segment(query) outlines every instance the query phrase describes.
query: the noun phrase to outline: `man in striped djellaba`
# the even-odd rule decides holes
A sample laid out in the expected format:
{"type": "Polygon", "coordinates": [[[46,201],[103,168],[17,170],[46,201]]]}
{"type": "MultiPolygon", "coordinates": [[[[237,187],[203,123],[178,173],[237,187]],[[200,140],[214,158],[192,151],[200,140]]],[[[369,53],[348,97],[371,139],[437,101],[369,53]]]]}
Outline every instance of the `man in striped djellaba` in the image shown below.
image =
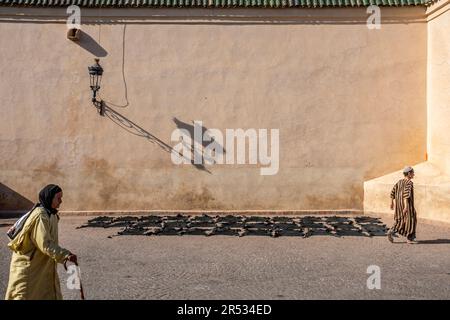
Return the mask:
{"type": "Polygon", "coordinates": [[[393,236],[396,232],[397,233],[407,238],[407,243],[413,244],[419,243],[415,240],[416,236],[417,213],[414,207],[414,201],[413,182],[411,181],[414,177],[414,172],[413,168],[408,166],[403,169],[404,178],[398,181],[394,186],[390,194],[391,200],[391,210],[395,210],[394,219],[395,221],[393,227],[389,229],[387,234],[389,242],[394,243],[393,236]]]}

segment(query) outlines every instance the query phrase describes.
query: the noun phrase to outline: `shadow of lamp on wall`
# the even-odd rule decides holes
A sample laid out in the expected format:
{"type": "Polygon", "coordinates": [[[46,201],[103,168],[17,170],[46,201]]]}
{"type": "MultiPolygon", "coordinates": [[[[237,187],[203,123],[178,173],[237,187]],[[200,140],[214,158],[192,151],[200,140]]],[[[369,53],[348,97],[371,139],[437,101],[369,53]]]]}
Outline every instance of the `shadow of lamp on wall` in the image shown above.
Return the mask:
{"type": "MultiPolygon", "coordinates": [[[[99,65],[99,58],[95,58],[95,64],[88,67],[90,79],[90,87],[92,91],[92,102],[101,116],[106,116],[119,126],[131,133],[146,138],[151,142],[156,144],[164,150],[170,153],[178,153],[179,156],[184,157],[184,155],[176,151],[170,146],[130,120],[111,108],[103,99],[97,100],[97,93],[100,89],[101,81],[104,69],[99,65]]],[[[179,128],[188,129],[193,129],[194,127],[179,120],[174,117],[174,121],[179,128]]],[[[204,164],[196,164],[191,160],[191,164],[196,168],[211,174],[211,172],[205,168],[204,164]]],[[[202,132],[208,130],[202,126],[202,132]]],[[[127,106],[128,104],[128,98],[127,100],[127,106]]],[[[126,82],[125,87],[126,89],[126,82]]]]}
{"type": "Polygon", "coordinates": [[[102,77],[103,73],[103,69],[100,65],[99,62],[99,58],[95,58],[95,64],[91,66],[88,67],[88,69],[90,77],[90,87],[92,91],[92,102],[97,109],[100,115],[104,116],[105,109],[104,105],[103,100],[97,100],[97,92],[99,91],[102,77]]]}

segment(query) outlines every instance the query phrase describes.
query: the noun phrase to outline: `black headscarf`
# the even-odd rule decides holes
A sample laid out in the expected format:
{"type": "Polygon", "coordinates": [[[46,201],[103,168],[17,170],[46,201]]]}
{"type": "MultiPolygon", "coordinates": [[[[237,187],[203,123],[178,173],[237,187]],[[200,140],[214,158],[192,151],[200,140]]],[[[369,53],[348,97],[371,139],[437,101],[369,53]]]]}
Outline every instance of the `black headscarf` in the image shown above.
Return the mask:
{"type": "Polygon", "coordinates": [[[58,193],[62,191],[62,190],[59,186],[52,184],[50,184],[45,187],[39,192],[39,205],[45,208],[49,213],[50,214],[55,214],[59,211],[53,208],[52,207],[52,203],[54,196],[58,193]]]}

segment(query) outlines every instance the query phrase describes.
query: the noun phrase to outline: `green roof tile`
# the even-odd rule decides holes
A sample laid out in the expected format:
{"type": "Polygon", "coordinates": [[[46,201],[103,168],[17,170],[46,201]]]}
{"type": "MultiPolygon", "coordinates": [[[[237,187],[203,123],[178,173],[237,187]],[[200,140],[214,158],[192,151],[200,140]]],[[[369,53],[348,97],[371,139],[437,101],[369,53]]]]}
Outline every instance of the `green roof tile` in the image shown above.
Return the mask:
{"type": "Polygon", "coordinates": [[[225,7],[282,8],[288,8],[303,7],[307,8],[328,7],[363,7],[371,5],[388,6],[427,6],[437,0],[0,0],[0,6],[21,6],[44,7],[65,7],[73,4],[82,7],[171,7],[175,8],[184,7],[194,8],[197,7],[217,7],[221,8],[225,7]]]}

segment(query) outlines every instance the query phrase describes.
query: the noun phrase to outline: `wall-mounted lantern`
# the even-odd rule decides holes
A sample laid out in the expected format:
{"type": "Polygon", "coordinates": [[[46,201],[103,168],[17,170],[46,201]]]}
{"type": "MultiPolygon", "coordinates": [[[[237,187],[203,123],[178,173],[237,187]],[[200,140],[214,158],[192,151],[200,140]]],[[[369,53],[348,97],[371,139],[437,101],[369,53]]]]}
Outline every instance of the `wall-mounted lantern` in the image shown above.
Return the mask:
{"type": "Polygon", "coordinates": [[[90,78],[90,87],[92,91],[92,101],[94,105],[102,116],[104,115],[104,105],[103,100],[97,100],[96,96],[97,92],[100,88],[101,81],[103,73],[103,69],[99,64],[99,60],[97,57],[95,60],[96,63],[93,65],[88,67],[90,78]]]}

